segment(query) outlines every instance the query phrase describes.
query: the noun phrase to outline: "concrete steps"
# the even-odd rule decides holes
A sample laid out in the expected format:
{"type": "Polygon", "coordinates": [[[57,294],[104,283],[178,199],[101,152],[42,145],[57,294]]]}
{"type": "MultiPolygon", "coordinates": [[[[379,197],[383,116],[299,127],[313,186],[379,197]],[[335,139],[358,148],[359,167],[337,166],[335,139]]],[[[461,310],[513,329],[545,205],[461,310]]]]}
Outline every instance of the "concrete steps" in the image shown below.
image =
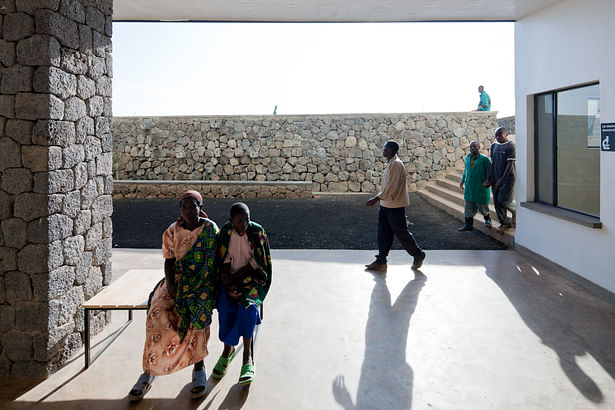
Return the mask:
{"type": "MultiPolygon", "coordinates": [[[[426,200],[433,205],[439,208],[463,222],[464,222],[464,205],[463,192],[459,186],[459,181],[461,180],[462,170],[456,170],[449,173],[443,178],[431,182],[422,189],[417,191],[418,195],[426,200]]],[[[489,208],[494,227],[490,228],[485,228],[483,217],[478,212],[474,219],[474,229],[478,230],[501,242],[508,247],[514,247],[514,229],[501,233],[496,232],[495,228],[499,225],[493,204],[489,204],[489,208]]]]}

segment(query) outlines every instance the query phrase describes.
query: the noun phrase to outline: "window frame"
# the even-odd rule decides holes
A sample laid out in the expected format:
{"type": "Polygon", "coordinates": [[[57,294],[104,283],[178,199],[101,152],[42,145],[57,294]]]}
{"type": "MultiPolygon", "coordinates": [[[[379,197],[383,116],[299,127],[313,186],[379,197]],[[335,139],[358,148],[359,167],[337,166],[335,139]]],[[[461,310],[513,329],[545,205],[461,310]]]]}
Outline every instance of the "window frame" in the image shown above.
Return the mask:
{"type": "Polygon", "coordinates": [[[545,205],[593,218],[599,219],[601,217],[592,214],[558,205],[558,185],[557,181],[558,161],[557,153],[558,143],[557,127],[558,107],[558,93],[597,85],[601,85],[599,81],[596,81],[534,94],[533,98],[534,132],[534,202],[545,205]],[[540,162],[539,140],[540,136],[539,132],[538,111],[537,99],[549,95],[552,97],[551,108],[551,125],[552,129],[551,136],[551,145],[552,165],[551,169],[552,191],[551,193],[553,198],[552,203],[540,200],[539,189],[539,167],[536,165],[540,162]]]}

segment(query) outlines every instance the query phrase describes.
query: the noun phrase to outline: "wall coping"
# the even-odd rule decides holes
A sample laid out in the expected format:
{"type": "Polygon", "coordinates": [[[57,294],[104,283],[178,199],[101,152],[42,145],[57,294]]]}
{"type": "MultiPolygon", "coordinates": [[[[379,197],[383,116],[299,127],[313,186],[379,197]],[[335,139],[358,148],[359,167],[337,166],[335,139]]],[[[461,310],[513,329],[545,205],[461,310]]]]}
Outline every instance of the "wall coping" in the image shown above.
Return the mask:
{"type": "Polygon", "coordinates": [[[279,186],[302,185],[311,186],[313,182],[309,181],[226,181],[228,180],[221,181],[219,180],[215,181],[193,180],[113,180],[114,184],[126,184],[165,185],[193,184],[194,185],[243,185],[266,186],[279,186]]]}
{"type": "Polygon", "coordinates": [[[356,113],[334,114],[299,114],[277,115],[198,115],[176,116],[162,116],[158,115],[144,116],[114,116],[113,119],[162,119],[166,120],[173,119],[184,119],[188,118],[199,119],[226,119],[239,118],[251,120],[252,119],[291,119],[296,118],[300,119],[305,118],[341,118],[356,119],[362,117],[371,118],[382,117],[405,116],[430,116],[453,115],[497,115],[498,111],[464,111],[460,112],[449,112],[395,113],[356,113]]]}

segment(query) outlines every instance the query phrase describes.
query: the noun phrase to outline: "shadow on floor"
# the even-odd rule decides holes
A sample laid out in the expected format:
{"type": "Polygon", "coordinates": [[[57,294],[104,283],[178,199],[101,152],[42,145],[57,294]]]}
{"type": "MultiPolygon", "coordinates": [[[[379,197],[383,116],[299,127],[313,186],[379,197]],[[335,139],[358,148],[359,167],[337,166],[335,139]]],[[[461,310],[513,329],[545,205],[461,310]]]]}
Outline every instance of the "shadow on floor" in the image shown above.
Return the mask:
{"type": "Polygon", "coordinates": [[[419,295],[427,279],[420,271],[415,271],[415,278],[407,283],[395,302],[391,304],[391,296],[386,283],[386,273],[371,272],[374,277],[375,284],[372,292],[365,336],[365,353],[361,371],[356,402],[354,403],[345,383],[344,375],[340,375],[332,382],[332,388],[335,399],[345,410],[364,409],[410,409],[412,405],[413,381],[413,371],[406,359],[406,351],[410,319],[415,310],[419,295]]]}
{"type": "Polygon", "coordinates": [[[576,358],[590,354],[610,376],[615,380],[615,350],[612,345],[615,340],[615,308],[606,301],[597,298],[575,284],[551,273],[539,264],[529,262],[510,267],[487,267],[486,275],[499,286],[530,330],[538,336],[544,345],[553,350],[559,358],[560,366],[570,381],[583,396],[594,403],[603,403],[604,395],[600,388],[589,375],[584,372],[577,362],[576,358]],[[516,271],[519,275],[510,275],[510,271],[516,271]]]}

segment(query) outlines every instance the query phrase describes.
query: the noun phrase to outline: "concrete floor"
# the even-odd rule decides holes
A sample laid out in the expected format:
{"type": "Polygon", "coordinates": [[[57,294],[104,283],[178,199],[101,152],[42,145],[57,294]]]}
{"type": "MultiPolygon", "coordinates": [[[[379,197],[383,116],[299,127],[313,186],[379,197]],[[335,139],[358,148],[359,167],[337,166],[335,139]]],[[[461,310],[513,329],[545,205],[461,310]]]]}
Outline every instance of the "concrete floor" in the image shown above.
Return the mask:
{"type": "MultiPolygon", "coordinates": [[[[190,369],[157,379],[145,399],[136,405],[129,402],[126,396],[139,374],[144,332],[144,312],[136,312],[135,320],[89,369],[83,370],[83,354],[76,356],[70,364],[43,382],[33,385],[13,379],[0,385],[1,408],[104,409],[154,409],[177,408],[221,409],[566,409],[615,408],[615,306],[591,294],[514,251],[429,251],[422,272],[414,274],[409,267],[409,258],[401,250],[392,253],[387,274],[374,274],[363,271],[363,264],[372,261],[374,252],[333,250],[277,250],[273,252],[274,282],[266,303],[256,351],[256,380],[249,389],[237,386],[241,360],[235,359],[224,379],[217,383],[210,378],[209,394],[201,400],[190,400],[190,369]]],[[[131,268],[161,268],[162,262],[159,251],[114,249],[113,266],[116,277],[131,268]]],[[[214,323],[206,365],[209,373],[222,349],[214,323]]],[[[111,327],[93,340],[97,344],[124,321],[126,312],[117,312],[111,327]]]]}

